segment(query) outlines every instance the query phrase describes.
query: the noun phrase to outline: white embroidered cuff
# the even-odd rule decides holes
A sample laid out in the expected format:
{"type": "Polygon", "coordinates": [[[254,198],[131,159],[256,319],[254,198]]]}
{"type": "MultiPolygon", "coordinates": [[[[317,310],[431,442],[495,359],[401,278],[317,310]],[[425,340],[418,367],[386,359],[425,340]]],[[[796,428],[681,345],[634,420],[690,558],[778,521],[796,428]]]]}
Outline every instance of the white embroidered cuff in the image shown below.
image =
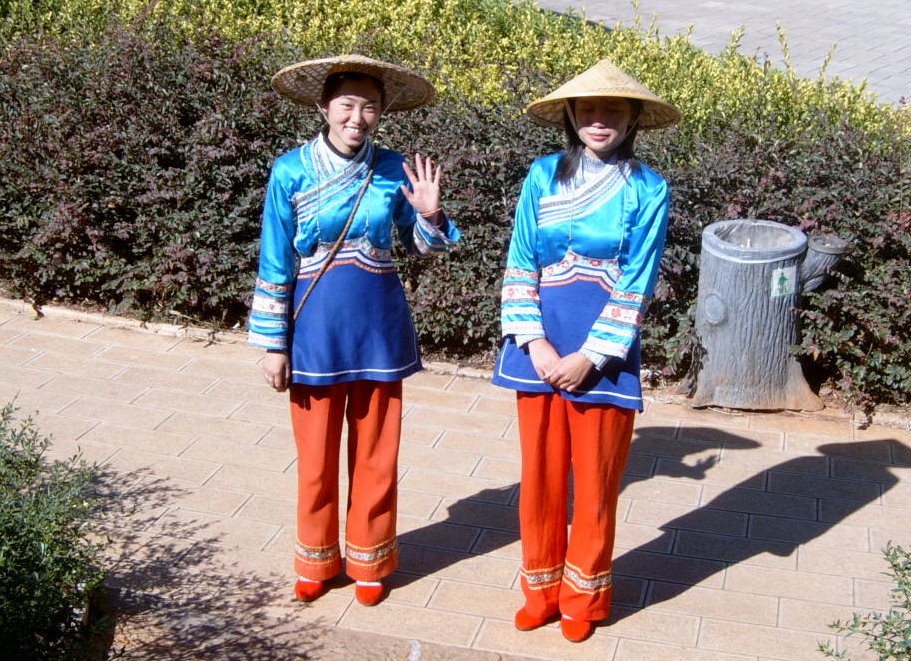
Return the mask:
{"type": "Polygon", "coordinates": [[[609,357],[598,353],[584,347],[583,347],[578,351],[592,362],[596,369],[600,370],[604,368],[608,361],[609,357]]]}
{"type": "Polygon", "coordinates": [[[544,337],[543,335],[514,335],[516,345],[520,348],[525,347],[527,344],[536,339],[540,339],[544,337]]]}

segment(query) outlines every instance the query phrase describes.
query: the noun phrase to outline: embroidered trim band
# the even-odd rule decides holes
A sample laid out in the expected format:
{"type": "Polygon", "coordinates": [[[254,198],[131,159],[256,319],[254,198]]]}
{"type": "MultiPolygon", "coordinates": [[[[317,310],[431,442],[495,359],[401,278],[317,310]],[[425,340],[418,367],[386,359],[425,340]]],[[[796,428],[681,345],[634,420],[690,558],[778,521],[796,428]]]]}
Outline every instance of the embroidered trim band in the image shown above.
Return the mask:
{"type": "Polygon", "coordinates": [[[586,574],[577,567],[567,562],[564,576],[567,583],[576,591],[582,593],[593,594],[606,591],[612,588],[612,576],[611,571],[602,572],[597,574],[586,574]]]}
{"type": "Polygon", "coordinates": [[[370,566],[380,564],[397,551],[397,546],[396,537],[391,538],[391,539],[371,547],[361,547],[346,541],[346,559],[351,563],[363,566],[370,566]]]}
{"type": "Polygon", "coordinates": [[[322,565],[332,564],[340,559],[340,549],[338,543],[319,547],[307,546],[297,542],[295,545],[295,555],[300,561],[311,564],[322,565]]]}
{"type": "Polygon", "coordinates": [[[529,570],[522,566],[521,574],[530,590],[539,590],[554,586],[559,584],[563,577],[563,565],[557,565],[549,568],[529,570]]]}

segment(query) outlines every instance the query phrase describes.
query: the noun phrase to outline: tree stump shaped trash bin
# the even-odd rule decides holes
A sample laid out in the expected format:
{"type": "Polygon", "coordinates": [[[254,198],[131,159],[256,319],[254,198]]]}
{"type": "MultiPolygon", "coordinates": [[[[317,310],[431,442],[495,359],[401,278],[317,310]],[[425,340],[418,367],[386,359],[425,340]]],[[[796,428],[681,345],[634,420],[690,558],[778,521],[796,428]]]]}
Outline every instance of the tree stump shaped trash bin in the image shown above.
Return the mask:
{"type": "Polygon", "coordinates": [[[805,380],[801,366],[789,348],[797,342],[797,309],[802,292],[819,286],[828,272],[841,258],[848,244],[836,237],[808,240],[806,235],[798,229],[768,220],[740,219],[715,222],[703,230],[695,327],[700,348],[696,356],[696,387],[692,397],[693,406],[711,405],[742,409],[769,410],[820,410],[824,405],[805,380]]]}

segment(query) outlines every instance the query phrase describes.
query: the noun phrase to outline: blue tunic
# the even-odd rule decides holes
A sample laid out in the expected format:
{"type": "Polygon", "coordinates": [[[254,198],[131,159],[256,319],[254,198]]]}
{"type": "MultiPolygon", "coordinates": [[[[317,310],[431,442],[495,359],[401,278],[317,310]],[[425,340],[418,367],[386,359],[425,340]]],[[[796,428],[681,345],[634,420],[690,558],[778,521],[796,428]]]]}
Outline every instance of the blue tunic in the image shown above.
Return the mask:
{"type": "Polygon", "coordinates": [[[642,163],[604,162],[583,155],[578,173],[567,186],[558,182],[555,175],[560,153],[535,160],[524,183],[517,209],[502,291],[501,319],[504,342],[494,369],[493,384],[524,392],[556,392],[536,375],[526,345],[535,338],[547,338],[561,356],[580,350],[597,367],[582,388],[574,393],[559,391],[560,396],[575,401],[610,404],[641,410],[639,329],[649,298],[653,295],[666,235],[669,199],[666,181],[642,163]]]}
{"type": "Polygon", "coordinates": [[[391,258],[393,226],[409,254],[429,255],[450,249],[459,238],[458,229],[448,219],[438,228],[421,217],[408,203],[400,187],[408,182],[403,170],[403,155],[380,148],[375,174],[357,210],[341,249],[317,284],[292,328],[290,321],[294,310],[344,227],[377,150],[368,140],[353,158],[345,159],[332,151],[322,133],[308,143],[279,157],[272,167],[264,208],[260,261],[249,325],[249,343],[266,349],[290,351],[292,383],[324,385],[360,379],[395,382],[421,369],[418,342],[402,284],[391,258]]]}

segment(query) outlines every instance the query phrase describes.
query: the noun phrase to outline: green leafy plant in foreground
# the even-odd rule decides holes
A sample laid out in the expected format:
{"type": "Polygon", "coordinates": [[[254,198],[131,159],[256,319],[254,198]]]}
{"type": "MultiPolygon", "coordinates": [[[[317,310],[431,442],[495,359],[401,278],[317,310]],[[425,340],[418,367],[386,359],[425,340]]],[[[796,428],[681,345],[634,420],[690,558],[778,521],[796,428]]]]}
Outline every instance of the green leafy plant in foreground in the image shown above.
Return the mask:
{"type": "Polygon", "coordinates": [[[96,562],[96,547],[87,540],[92,503],[87,493],[96,471],[77,456],[63,461],[49,461],[44,457],[51,440],[41,436],[31,420],[15,420],[13,404],[6,404],[0,412],[0,649],[5,659],[72,659],[87,656],[88,644],[87,609],[90,598],[102,586],[103,576],[96,562]]]}
{"type": "MultiPolygon", "coordinates": [[[[892,591],[894,605],[884,614],[874,612],[863,616],[855,613],[850,621],[843,622],[839,620],[829,625],[835,632],[848,636],[857,635],[865,639],[866,648],[874,652],[881,661],[894,660],[899,661],[911,658],[911,553],[900,546],[889,542],[883,552],[890,565],[890,572],[896,584],[892,591]]],[[[820,643],[819,649],[827,658],[848,659],[846,651],[835,651],[829,643],[820,643]]]]}

